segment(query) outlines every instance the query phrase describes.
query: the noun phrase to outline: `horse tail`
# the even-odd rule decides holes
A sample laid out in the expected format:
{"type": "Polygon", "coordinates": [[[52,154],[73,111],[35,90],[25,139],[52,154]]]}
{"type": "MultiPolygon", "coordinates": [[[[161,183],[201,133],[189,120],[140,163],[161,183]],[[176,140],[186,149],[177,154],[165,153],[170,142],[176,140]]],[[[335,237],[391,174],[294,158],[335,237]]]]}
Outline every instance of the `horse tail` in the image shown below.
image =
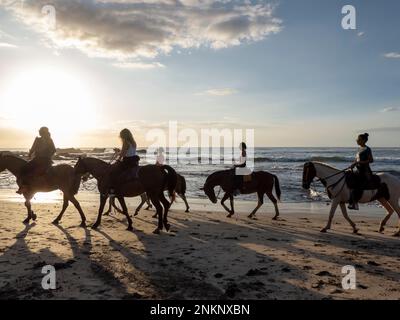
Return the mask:
{"type": "Polygon", "coordinates": [[[177,181],[177,174],[175,170],[171,167],[167,165],[163,165],[162,168],[163,170],[167,172],[166,181],[167,188],[169,195],[170,199],[171,197],[171,202],[174,202],[176,198],[175,189],[176,189],[177,181]]]}
{"type": "Polygon", "coordinates": [[[273,175],[274,182],[276,194],[278,198],[279,202],[281,199],[281,192],[280,183],[278,177],[275,175],[273,175]]]}
{"type": "Polygon", "coordinates": [[[179,190],[182,195],[186,194],[187,188],[186,180],[183,176],[179,175],[180,183],[180,190],[179,190]]]}

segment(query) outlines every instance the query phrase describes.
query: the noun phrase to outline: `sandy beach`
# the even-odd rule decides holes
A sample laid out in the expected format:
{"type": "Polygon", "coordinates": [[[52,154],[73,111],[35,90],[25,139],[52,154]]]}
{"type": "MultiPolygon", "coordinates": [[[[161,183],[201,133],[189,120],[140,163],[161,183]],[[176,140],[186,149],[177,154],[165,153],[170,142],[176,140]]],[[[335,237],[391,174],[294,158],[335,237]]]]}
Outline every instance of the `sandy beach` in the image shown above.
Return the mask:
{"type": "MultiPolygon", "coordinates": [[[[201,200],[190,199],[191,213],[184,213],[182,200],[175,204],[169,216],[173,231],[159,235],[152,235],[155,224],[151,211],[142,210],[139,216],[134,219],[134,232],[127,232],[124,216],[116,213],[104,218],[101,228],[97,230],[79,228],[79,215],[71,205],[59,227],[50,224],[61,208],[61,202],[49,198],[33,205],[39,220],[28,226],[22,224],[26,210],[18,197],[11,197],[11,193],[0,192],[0,299],[400,299],[400,240],[391,236],[395,230],[397,217],[391,219],[384,235],[377,233],[378,224],[383,215],[382,209],[364,205],[359,213],[351,214],[360,229],[361,235],[353,235],[350,228],[341,216],[337,215],[331,232],[323,235],[319,231],[326,221],[328,209],[327,204],[281,204],[281,220],[272,222],[273,208],[269,202],[259,211],[257,220],[248,220],[247,215],[255,204],[237,201],[237,215],[228,219],[220,206],[201,200]],[[48,291],[41,289],[42,267],[49,264],[55,266],[57,273],[57,289],[48,291]],[[354,265],[357,271],[357,290],[342,290],[342,268],[346,265],[354,265]]],[[[90,224],[96,219],[97,205],[96,194],[79,194],[79,198],[90,224]]],[[[129,206],[131,213],[138,199],[130,199],[129,206]]]]}

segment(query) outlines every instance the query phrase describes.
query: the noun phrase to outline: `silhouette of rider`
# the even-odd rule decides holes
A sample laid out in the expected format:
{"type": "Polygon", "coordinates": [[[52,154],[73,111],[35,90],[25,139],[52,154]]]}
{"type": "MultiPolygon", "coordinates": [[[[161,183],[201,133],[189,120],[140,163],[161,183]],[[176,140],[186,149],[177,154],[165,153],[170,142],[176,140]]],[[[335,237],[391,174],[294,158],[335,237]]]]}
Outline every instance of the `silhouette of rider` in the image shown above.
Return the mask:
{"type": "Polygon", "coordinates": [[[56,152],[56,149],[50,133],[48,127],[43,127],[39,129],[39,137],[36,138],[29,152],[29,158],[33,159],[23,167],[21,171],[21,178],[20,188],[16,193],[21,194],[28,189],[29,189],[32,178],[37,175],[44,175],[52,165],[52,158],[56,152]]]}
{"type": "Polygon", "coordinates": [[[355,173],[355,187],[351,191],[350,199],[348,208],[352,210],[359,210],[358,203],[361,198],[363,190],[372,187],[371,184],[373,183],[372,179],[373,175],[370,166],[374,161],[371,149],[365,144],[368,142],[369,137],[369,133],[365,133],[359,135],[357,139],[357,144],[360,146],[357,154],[355,162],[352,164],[351,169],[357,168],[357,170],[355,173]]]}
{"type": "Polygon", "coordinates": [[[118,154],[118,158],[116,163],[113,167],[110,176],[110,196],[115,196],[115,187],[120,184],[128,180],[126,173],[129,169],[137,168],[139,163],[140,158],[137,155],[137,145],[130,130],[128,129],[123,129],[120,133],[120,138],[122,142],[122,150],[116,149],[115,150],[118,154]]]}
{"type": "Polygon", "coordinates": [[[239,146],[241,153],[239,160],[234,166],[233,172],[234,174],[233,185],[234,195],[238,195],[243,186],[243,175],[240,175],[236,174],[236,169],[239,168],[245,168],[246,166],[247,151],[247,147],[246,143],[242,142],[239,146]]]}

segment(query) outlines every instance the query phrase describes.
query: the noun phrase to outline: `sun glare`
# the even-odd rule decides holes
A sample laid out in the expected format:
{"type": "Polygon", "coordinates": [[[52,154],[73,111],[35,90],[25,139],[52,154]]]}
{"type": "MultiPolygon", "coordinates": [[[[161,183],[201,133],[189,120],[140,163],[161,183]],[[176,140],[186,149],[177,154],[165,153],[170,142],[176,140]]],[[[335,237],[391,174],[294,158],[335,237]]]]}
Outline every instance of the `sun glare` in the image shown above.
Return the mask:
{"type": "Polygon", "coordinates": [[[54,68],[36,68],[20,73],[10,80],[1,100],[2,112],[9,120],[13,126],[19,129],[31,131],[36,130],[42,126],[46,126],[50,127],[53,134],[57,139],[66,142],[79,133],[95,127],[96,123],[96,109],[93,95],[90,91],[90,86],[79,76],[69,73],[68,71],[54,68]]]}

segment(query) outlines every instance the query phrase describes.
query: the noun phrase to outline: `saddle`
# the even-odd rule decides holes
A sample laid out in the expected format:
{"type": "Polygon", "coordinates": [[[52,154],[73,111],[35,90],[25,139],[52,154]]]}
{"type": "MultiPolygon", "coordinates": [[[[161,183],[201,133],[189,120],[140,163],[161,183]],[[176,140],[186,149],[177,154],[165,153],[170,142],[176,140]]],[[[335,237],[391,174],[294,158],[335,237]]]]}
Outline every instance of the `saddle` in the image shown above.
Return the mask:
{"type": "Polygon", "coordinates": [[[377,200],[381,198],[386,198],[384,199],[389,200],[390,196],[388,188],[386,184],[381,182],[379,175],[373,174],[368,180],[358,174],[352,171],[348,171],[345,178],[347,186],[351,189],[359,191],[360,199],[364,192],[365,191],[377,191],[371,200],[372,201],[377,200]]]}

